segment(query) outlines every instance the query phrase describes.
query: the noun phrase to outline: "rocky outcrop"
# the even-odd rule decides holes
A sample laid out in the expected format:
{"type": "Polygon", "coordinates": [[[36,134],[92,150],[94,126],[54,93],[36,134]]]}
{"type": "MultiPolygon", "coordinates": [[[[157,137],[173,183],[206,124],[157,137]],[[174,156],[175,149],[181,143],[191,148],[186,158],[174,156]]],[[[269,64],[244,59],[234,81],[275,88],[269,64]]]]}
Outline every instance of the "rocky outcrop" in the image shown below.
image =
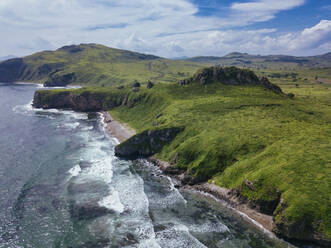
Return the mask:
{"type": "Polygon", "coordinates": [[[27,66],[22,58],[14,58],[16,59],[11,59],[0,63],[0,82],[14,82],[19,81],[27,66]]]}
{"type": "Polygon", "coordinates": [[[277,234],[277,236],[281,237],[288,241],[297,243],[302,244],[317,244],[323,247],[331,247],[331,239],[327,237],[320,231],[320,227],[321,223],[317,223],[312,221],[312,216],[306,215],[301,218],[297,218],[297,220],[293,221],[289,220],[286,216],[287,202],[282,198],[281,198],[278,206],[274,213],[274,216],[279,216],[275,220],[275,227],[273,231],[277,234]]]}
{"type": "Polygon", "coordinates": [[[266,88],[280,94],[281,93],[283,93],[281,89],[281,88],[276,85],[271,83],[268,79],[269,78],[264,77],[263,76],[260,80],[261,85],[266,88]]]}
{"type": "Polygon", "coordinates": [[[33,103],[33,107],[38,108],[48,109],[52,108],[56,108],[67,109],[72,108],[76,105],[73,102],[73,94],[69,91],[59,92],[55,94],[48,94],[51,92],[43,91],[36,91],[34,95],[33,103]]]}
{"type": "Polygon", "coordinates": [[[122,143],[115,148],[115,155],[124,158],[130,159],[145,158],[155,154],[162,150],[163,146],[167,144],[175,138],[177,134],[184,129],[180,127],[173,127],[171,128],[165,128],[161,129],[149,130],[145,131],[134,136],[122,143]]]}
{"type": "Polygon", "coordinates": [[[268,79],[264,77],[259,79],[254,72],[246,69],[242,69],[235,67],[227,67],[215,66],[213,67],[205,68],[199,71],[192,77],[188,79],[180,80],[179,83],[181,85],[187,85],[195,82],[200,84],[205,85],[217,82],[219,82],[225,85],[259,85],[265,88],[273,91],[277,93],[282,93],[281,89],[276,85],[272,84],[268,79]]]}
{"type": "Polygon", "coordinates": [[[75,73],[68,73],[70,74],[58,75],[51,75],[49,80],[44,83],[44,86],[47,87],[62,87],[67,86],[67,85],[76,81],[76,77],[75,73]]]}
{"type": "Polygon", "coordinates": [[[147,84],[147,88],[150,89],[155,86],[154,85],[151,81],[148,81],[147,84]]]}
{"type": "Polygon", "coordinates": [[[40,90],[35,92],[33,102],[33,107],[38,108],[49,109],[53,108],[60,109],[70,109],[78,111],[86,112],[97,111],[106,111],[122,105],[131,108],[140,102],[144,98],[144,94],[136,94],[131,92],[121,91],[117,94],[111,95],[107,92],[97,92],[86,90],[73,91],[71,90],[58,90],[54,91],[46,90],[40,90]]]}

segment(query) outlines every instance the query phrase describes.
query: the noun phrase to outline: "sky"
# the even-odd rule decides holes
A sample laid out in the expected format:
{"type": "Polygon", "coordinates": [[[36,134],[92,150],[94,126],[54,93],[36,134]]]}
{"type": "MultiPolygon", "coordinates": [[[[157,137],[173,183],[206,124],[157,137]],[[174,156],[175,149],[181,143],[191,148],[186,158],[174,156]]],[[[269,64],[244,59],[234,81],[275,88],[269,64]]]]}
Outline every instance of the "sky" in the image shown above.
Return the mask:
{"type": "Polygon", "coordinates": [[[253,54],[284,54],[300,56],[321,54],[331,52],[331,0],[156,0],[0,0],[0,57],[9,55],[22,56],[28,55],[41,50],[53,50],[65,45],[85,43],[97,43],[112,47],[156,55],[169,58],[188,56],[222,56],[235,51],[253,54]]]}

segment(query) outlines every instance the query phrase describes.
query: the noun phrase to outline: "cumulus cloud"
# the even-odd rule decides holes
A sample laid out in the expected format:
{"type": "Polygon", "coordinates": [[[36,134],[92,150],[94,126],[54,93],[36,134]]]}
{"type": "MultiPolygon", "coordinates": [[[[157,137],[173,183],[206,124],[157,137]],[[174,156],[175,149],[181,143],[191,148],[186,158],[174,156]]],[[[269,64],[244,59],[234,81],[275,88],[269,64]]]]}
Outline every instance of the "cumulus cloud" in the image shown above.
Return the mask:
{"type": "Polygon", "coordinates": [[[305,0],[258,0],[234,3],[227,8],[227,12],[221,15],[214,15],[202,17],[198,15],[199,7],[188,0],[124,0],[120,1],[115,0],[0,0],[0,28],[2,37],[7,37],[0,40],[0,57],[9,54],[24,55],[44,49],[53,49],[67,44],[90,43],[99,43],[114,47],[159,55],[169,57],[203,55],[221,55],[236,50],[244,52],[261,53],[287,52],[302,53],[309,49],[313,51],[321,51],[329,47],[330,33],[330,21],[325,20],[315,26],[296,33],[277,34],[277,29],[247,29],[247,25],[272,19],[278,12],[296,7],[303,4],[305,0]]]}

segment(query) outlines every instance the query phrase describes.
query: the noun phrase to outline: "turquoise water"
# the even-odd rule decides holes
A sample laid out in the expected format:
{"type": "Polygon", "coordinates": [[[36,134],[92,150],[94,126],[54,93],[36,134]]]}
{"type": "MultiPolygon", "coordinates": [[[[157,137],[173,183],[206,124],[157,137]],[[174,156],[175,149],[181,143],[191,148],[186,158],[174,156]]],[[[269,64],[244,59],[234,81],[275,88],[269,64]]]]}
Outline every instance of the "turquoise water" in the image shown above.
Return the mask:
{"type": "Polygon", "coordinates": [[[12,85],[0,84],[0,235],[0,248],[25,247],[41,248],[56,247],[94,248],[103,247],[245,247],[291,247],[285,243],[273,238],[246,221],[238,214],[228,209],[212,198],[199,193],[183,189],[177,190],[172,183],[171,179],[165,176],[155,167],[143,161],[124,161],[114,156],[114,147],[118,141],[105,132],[101,117],[97,114],[76,113],[72,111],[50,110],[36,110],[31,107],[31,101],[37,85],[12,85]]]}

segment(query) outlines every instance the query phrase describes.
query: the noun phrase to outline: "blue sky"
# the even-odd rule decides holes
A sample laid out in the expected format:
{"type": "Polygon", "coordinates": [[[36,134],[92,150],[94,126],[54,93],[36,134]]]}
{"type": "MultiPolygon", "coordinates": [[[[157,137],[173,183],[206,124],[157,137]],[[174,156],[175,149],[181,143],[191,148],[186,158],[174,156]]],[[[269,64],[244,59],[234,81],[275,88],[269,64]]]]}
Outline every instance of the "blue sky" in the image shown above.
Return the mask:
{"type": "Polygon", "coordinates": [[[117,48],[126,49],[168,57],[208,55],[221,56],[234,51],[262,54],[312,55],[325,53],[331,51],[331,0],[166,0],[51,0],[0,0],[0,33],[2,38],[0,42],[0,57],[12,54],[19,56],[27,55],[37,51],[55,49],[64,45],[84,43],[98,43],[117,48]]]}

